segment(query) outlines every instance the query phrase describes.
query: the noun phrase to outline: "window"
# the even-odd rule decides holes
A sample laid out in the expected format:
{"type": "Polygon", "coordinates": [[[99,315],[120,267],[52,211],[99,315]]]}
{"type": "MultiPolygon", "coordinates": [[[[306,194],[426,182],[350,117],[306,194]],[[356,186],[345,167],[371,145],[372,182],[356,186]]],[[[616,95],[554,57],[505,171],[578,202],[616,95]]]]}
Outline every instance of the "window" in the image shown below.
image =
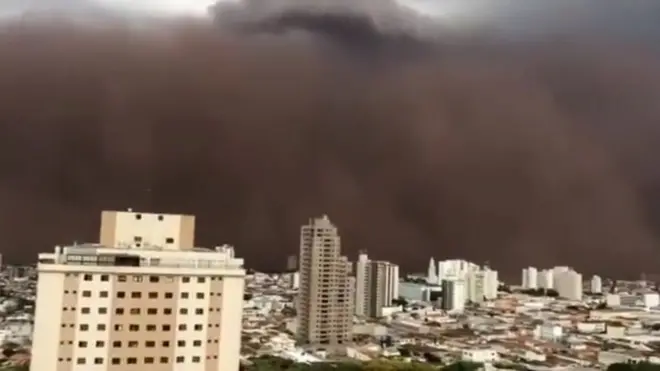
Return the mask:
{"type": "Polygon", "coordinates": [[[82,297],[84,297],[88,298],[92,296],[91,293],[91,291],[87,290],[83,291],[82,292],[82,297]]]}
{"type": "Polygon", "coordinates": [[[158,298],[158,293],[156,292],[149,292],[148,296],[150,300],[151,299],[155,299],[158,298]]]}
{"type": "Polygon", "coordinates": [[[159,221],[163,221],[164,219],[163,215],[158,215],[158,219],[159,221]]]}
{"type": "Polygon", "coordinates": [[[201,315],[204,314],[204,309],[202,308],[196,308],[195,310],[195,314],[197,315],[201,315]]]}
{"type": "Polygon", "coordinates": [[[100,276],[100,280],[103,282],[108,282],[109,280],[109,275],[105,274],[100,276]]]}
{"type": "Polygon", "coordinates": [[[131,294],[131,298],[141,298],[141,292],[132,292],[131,294]]]}
{"type": "Polygon", "coordinates": [[[154,358],[152,357],[145,357],[144,359],[144,363],[147,364],[153,364],[154,362],[154,358]]]}
{"type": "Polygon", "coordinates": [[[157,308],[148,308],[147,310],[147,314],[150,315],[156,315],[157,313],[157,308]]]}
{"type": "Polygon", "coordinates": [[[112,358],[111,363],[114,365],[119,365],[120,363],[120,358],[112,358]]]}
{"type": "Polygon", "coordinates": [[[139,315],[141,311],[140,308],[131,308],[130,310],[130,314],[133,315],[139,315]]]}
{"type": "Polygon", "coordinates": [[[185,347],[186,344],[184,340],[178,340],[177,342],[177,346],[180,347],[185,347]]]}
{"type": "Polygon", "coordinates": [[[130,348],[134,348],[138,347],[138,341],[129,341],[128,343],[128,347],[130,348]]]}
{"type": "Polygon", "coordinates": [[[168,357],[160,357],[160,363],[168,363],[169,361],[168,357]]]}
{"type": "Polygon", "coordinates": [[[136,214],[135,216],[136,220],[140,220],[142,219],[142,215],[140,214],[136,214]]]}
{"type": "Polygon", "coordinates": [[[118,315],[123,315],[124,313],[124,308],[116,308],[115,310],[115,314],[118,315]]]}
{"type": "Polygon", "coordinates": [[[171,326],[169,325],[162,325],[162,331],[169,331],[171,330],[171,326]]]}
{"type": "Polygon", "coordinates": [[[190,277],[182,277],[182,282],[185,283],[189,283],[190,281],[190,277]]]}
{"type": "Polygon", "coordinates": [[[118,297],[116,298],[125,298],[126,294],[126,293],[122,291],[118,291],[116,296],[118,297]]]}
{"type": "Polygon", "coordinates": [[[107,314],[107,308],[103,307],[99,308],[98,309],[98,314],[107,314]]]}
{"type": "Polygon", "coordinates": [[[176,362],[179,363],[183,363],[185,358],[182,356],[177,356],[176,358],[176,362]]]}
{"type": "Polygon", "coordinates": [[[178,326],[178,330],[181,331],[185,331],[187,328],[186,324],[179,324],[178,326]]]}
{"type": "Polygon", "coordinates": [[[79,341],[78,343],[78,347],[81,348],[86,348],[87,346],[87,342],[85,341],[79,341]]]}
{"type": "Polygon", "coordinates": [[[129,324],[129,331],[134,332],[139,331],[139,325],[135,324],[131,324],[130,326],[129,324]]]}
{"type": "Polygon", "coordinates": [[[76,360],[76,364],[80,365],[84,365],[86,363],[86,359],[84,358],[77,358],[76,360]]]}
{"type": "Polygon", "coordinates": [[[149,331],[156,331],[157,327],[157,326],[153,324],[150,324],[146,326],[146,330],[149,331]]]}
{"type": "Polygon", "coordinates": [[[103,358],[96,357],[98,358],[94,358],[94,364],[99,365],[103,364],[103,358]]]}
{"type": "Polygon", "coordinates": [[[81,324],[79,328],[81,332],[82,331],[88,331],[89,329],[89,325],[85,324],[81,324]]]}
{"type": "Polygon", "coordinates": [[[197,331],[201,331],[203,329],[203,325],[201,324],[195,324],[194,326],[194,330],[197,331]]]}
{"type": "Polygon", "coordinates": [[[162,341],[162,344],[161,342],[162,347],[169,347],[170,345],[170,341],[162,341]]]}
{"type": "Polygon", "coordinates": [[[206,277],[198,277],[197,280],[198,283],[204,283],[206,281],[205,278],[206,277]]]}
{"type": "Polygon", "coordinates": [[[157,276],[150,276],[149,278],[149,282],[154,283],[158,283],[159,281],[159,277],[157,276]]]}
{"type": "Polygon", "coordinates": [[[143,277],[141,276],[133,276],[133,281],[136,282],[141,282],[143,281],[143,277]]]}
{"type": "Polygon", "coordinates": [[[118,324],[114,325],[114,330],[117,331],[121,331],[123,330],[123,326],[121,324],[118,324]]]}
{"type": "Polygon", "coordinates": [[[105,331],[106,329],[106,325],[104,324],[97,324],[97,331],[105,331]]]}
{"type": "Polygon", "coordinates": [[[100,298],[108,298],[109,294],[108,291],[101,291],[99,294],[100,298]]]}
{"type": "Polygon", "coordinates": [[[89,314],[91,310],[90,309],[89,307],[84,307],[82,308],[81,309],[81,314],[89,314]]]}
{"type": "Polygon", "coordinates": [[[96,341],[95,345],[97,349],[98,348],[103,348],[105,345],[104,341],[96,341]]]}
{"type": "Polygon", "coordinates": [[[150,348],[156,347],[155,346],[155,341],[146,341],[145,343],[145,347],[150,348]]]}
{"type": "Polygon", "coordinates": [[[134,242],[138,243],[141,242],[142,242],[142,237],[140,236],[134,236],[134,242]]]}
{"type": "Polygon", "coordinates": [[[165,298],[167,299],[169,299],[173,298],[173,293],[169,292],[168,292],[166,293],[165,294],[165,298]]]}
{"type": "Polygon", "coordinates": [[[186,308],[180,308],[179,311],[179,313],[183,315],[188,314],[188,309],[186,308]]]}
{"type": "Polygon", "coordinates": [[[129,357],[128,359],[127,357],[127,364],[137,364],[137,358],[133,357],[129,357]]]}
{"type": "Polygon", "coordinates": [[[192,362],[195,363],[200,363],[201,358],[198,356],[193,356],[192,358],[192,362]]]}
{"type": "Polygon", "coordinates": [[[173,244],[174,242],[174,238],[166,238],[166,243],[169,244],[173,244]]]}
{"type": "Polygon", "coordinates": [[[189,293],[185,292],[182,292],[181,294],[181,298],[184,299],[190,298],[189,297],[189,293]]]}
{"type": "Polygon", "coordinates": [[[198,347],[200,347],[202,345],[202,341],[200,340],[196,340],[193,342],[193,346],[198,347]]]}
{"type": "Polygon", "coordinates": [[[204,294],[203,292],[199,292],[197,293],[196,294],[196,298],[199,299],[204,299],[204,294]]]}
{"type": "Polygon", "coordinates": [[[172,313],[172,309],[170,308],[164,308],[163,313],[167,315],[173,314],[172,313]]]}
{"type": "Polygon", "coordinates": [[[124,275],[119,275],[117,278],[118,282],[125,282],[127,281],[127,277],[124,275]]]}
{"type": "Polygon", "coordinates": [[[84,274],[83,278],[85,282],[86,281],[92,281],[92,279],[93,279],[91,274],[84,274]]]}
{"type": "Polygon", "coordinates": [[[113,347],[116,348],[120,348],[122,345],[121,341],[114,341],[113,343],[113,347]]]}

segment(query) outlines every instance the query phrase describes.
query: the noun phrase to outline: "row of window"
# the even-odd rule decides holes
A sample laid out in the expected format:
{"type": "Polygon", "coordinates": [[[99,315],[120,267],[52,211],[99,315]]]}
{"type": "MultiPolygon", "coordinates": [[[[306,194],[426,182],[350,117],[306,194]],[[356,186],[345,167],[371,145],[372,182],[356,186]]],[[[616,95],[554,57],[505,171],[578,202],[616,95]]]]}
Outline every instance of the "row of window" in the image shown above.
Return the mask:
{"type": "MultiPolygon", "coordinates": [[[[122,341],[112,341],[112,348],[122,348],[124,345],[129,348],[137,348],[140,346],[140,342],[136,341],[129,341],[125,342],[126,344],[122,343],[122,341]]],[[[186,343],[186,340],[179,340],[175,343],[177,347],[185,347],[188,345],[194,347],[201,347],[205,343],[201,340],[195,340],[191,342],[186,343]]],[[[92,346],[88,341],[77,341],[77,347],[82,348],[87,348],[92,346]]],[[[156,341],[144,341],[144,347],[148,348],[152,348],[156,347],[156,341]]],[[[93,345],[97,348],[105,348],[105,341],[96,341],[93,345]]],[[[160,343],[161,347],[170,347],[170,341],[161,341],[160,343]]],[[[71,345],[74,343],[71,341],[67,342],[61,341],[59,345],[71,345]]],[[[206,343],[218,343],[218,339],[208,339],[206,343]]]]}
{"type": "MultiPolygon", "coordinates": [[[[148,277],[148,282],[153,283],[166,282],[173,282],[175,278],[174,276],[159,276],[151,275],[147,276],[143,275],[132,275],[131,277],[133,282],[144,282],[145,277],[148,277]]],[[[98,276],[98,280],[102,282],[110,282],[110,274],[88,274],[83,274],[83,281],[94,281],[95,277],[98,276]]],[[[196,277],[197,283],[205,283],[207,278],[212,281],[218,280],[222,280],[222,277],[196,277]]],[[[128,276],[126,275],[117,275],[117,282],[128,282],[128,276]]],[[[179,277],[182,283],[188,283],[192,280],[190,276],[179,277]]],[[[78,277],[78,273],[67,273],[66,276],[78,277]]]]}
{"type": "MultiPolygon", "coordinates": [[[[149,364],[160,363],[164,364],[170,362],[169,357],[143,357],[143,364],[149,364]]],[[[101,365],[104,364],[104,358],[97,357],[89,360],[89,364],[101,365]]],[[[129,357],[124,360],[124,364],[138,364],[138,357],[129,357]]],[[[109,361],[113,365],[117,365],[122,364],[122,359],[118,357],[114,357],[109,361]]],[[[76,364],[83,365],[88,364],[88,358],[76,358],[76,364]]],[[[201,363],[202,357],[200,356],[189,357],[189,361],[193,363],[201,363]]],[[[178,356],[174,359],[176,363],[184,363],[188,361],[185,356],[178,356]]],[[[71,358],[59,358],[58,362],[71,362],[71,358]]],[[[207,356],[206,359],[217,359],[217,355],[212,356],[207,356]]]]}
{"type": "MultiPolygon", "coordinates": [[[[146,311],[142,312],[144,308],[131,308],[128,313],[131,315],[140,315],[144,313],[148,315],[158,315],[158,308],[146,308],[146,311]]],[[[182,315],[186,315],[190,313],[194,313],[196,315],[204,315],[204,308],[196,308],[193,312],[186,308],[179,308],[178,313],[182,315]]],[[[125,308],[115,308],[114,315],[122,315],[126,313],[125,308]]],[[[100,307],[96,309],[98,314],[108,314],[108,308],[104,307],[100,307]]],[[[172,308],[162,308],[162,314],[167,315],[171,315],[173,312],[172,308]]],[[[91,314],[91,307],[82,307],[80,312],[83,314],[91,314]]],[[[76,311],[76,307],[63,307],[62,309],[64,312],[71,311],[76,311]]],[[[217,307],[216,308],[210,307],[207,312],[214,312],[212,311],[220,312],[221,308],[217,307]]]]}
{"type": "MultiPolygon", "coordinates": [[[[141,326],[138,324],[128,324],[128,331],[133,332],[140,331],[141,326]]],[[[150,332],[158,330],[158,326],[154,324],[147,324],[149,325],[144,325],[144,329],[150,332]]],[[[78,327],[80,331],[89,331],[91,327],[87,324],[80,324],[78,327]]],[[[183,324],[177,325],[177,331],[187,331],[189,325],[183,324]]],[[[204,328],[204,324],[194,324],[192,327],[194,331],[200,331],[204,328]]],[[[114,324],[114,331],[123,331],[125,326],[122,324],[114,324]]],[[[97,331],[105,331],[108,327],[104,324],[97,324],[96,327],[97,331]]],[[[172,327],[171,325],[161,325],[161,331],[171,331],[172,327]]],[[[210,328],[213,327],[220,327],[220,324],[216,323],[214,324],[210,323],[206,325],[210,328]]],[[[74,324],[62,324],[61,327],[64,328],[68,327],[71,328],[75,327],[74,324]]]]}
{"type": "MultiPolygon", "coordinates": [[[[142,298],[143,292],[138,291],[130,292],[130,298],[134,299],[138,299],[142,298]]],[[[81,292],[82,297],[88,298],[92,298],[92,290],[85,290],[81,292]]],[[[156,299],[160,296],[158,292],[148,292],[147,297],[150,299],[156,299]]],[[[99,298],[109,298],[109,291],[98,291],[99,298]]],[[[116,297],[120,299],[127,298],[127,293],[123,291],[116,292],[116,297]]],[[[179,295],[181,299],[187,299],[191,298],[191,293],[187,292],[183,292],[179,295]]],[[[162,296],[166,299],[173,299],[175,295],[171,292],[165,292],[162,296]]],[[[206,294],[202,292],[198,292],[194,294],[196,299],[204,299],[206,294]]],[[[70,291],[65,289],[64,294],[77,294],[77,290],[70,291]]],[[[215,293],[211,292],[208,296],[221,296],[220,292],[215,293]]]]}

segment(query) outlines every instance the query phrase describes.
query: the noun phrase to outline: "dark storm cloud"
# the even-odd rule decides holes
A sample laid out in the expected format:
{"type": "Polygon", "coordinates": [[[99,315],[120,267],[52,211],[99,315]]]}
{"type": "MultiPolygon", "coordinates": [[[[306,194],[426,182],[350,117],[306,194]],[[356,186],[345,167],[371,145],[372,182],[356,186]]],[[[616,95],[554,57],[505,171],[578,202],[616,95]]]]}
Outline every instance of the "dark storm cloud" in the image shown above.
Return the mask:
{"type": "Polygon", "coordinates": [[[10,258],[28,261],[54,244],[97,239],[99,210],[132,208],[146,211],[196,213],[200,244],[232,243],[254,268],[283,266],[287,255],[297,251],[299,225],[311,216],[327,212],[340,228],[345,250],[351,255],[365,248],[375,257],[397,261],[407,269],[423,269],[429,257],[466,257],[512,272],[524,265],[572,264],[588,271],[636,274],[639,269],[653,269],[658,253],[656,234],[660,227],[653,211],[660,179],[654,165],[658,146],[660,75],[657,58],[644,44],[628,46],[584,32],[578,44],[545,37],[516,44],[470,34],[412,40],[429,52],[410,58],[394,58],[410,33],[397,33],[379,23],[359,24],[360,18],[343,19],[322,12],[269,12],[255,24],[264,32],[274,24],[294,31],[265,36],[214,27],[178,24],[138,31],[115,24],[110,27],[4,25],[0,34],[0,224],[4,242],[3,252],[10,258]],[[355,58],[354,33],[368,36],[363,47],[384,42],[392,52],[371,54],[369,59],[355,58]]]}

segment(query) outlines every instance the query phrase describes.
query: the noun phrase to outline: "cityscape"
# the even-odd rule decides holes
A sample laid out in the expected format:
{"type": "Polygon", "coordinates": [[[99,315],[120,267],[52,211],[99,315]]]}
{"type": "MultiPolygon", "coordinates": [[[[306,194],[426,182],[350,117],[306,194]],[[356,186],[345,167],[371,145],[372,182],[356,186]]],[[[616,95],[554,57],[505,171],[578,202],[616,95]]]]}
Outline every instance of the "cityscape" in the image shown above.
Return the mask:
{"type": "Polygon", "coordinates": [[[425,273],[403,273],[395,262],[376,260],[363,250],[354,260],[342,254],[340,228],[326,215],[313,217],[300,227],[299,255],[272,259],[286,259],[287,269],[279,273],[261,273],[247,269],[239,249],[227,244],[209,248],[195,245],[195,216],[149,213],[130,210],[101,212],[98,241],[57,246],[39,255],[36,266],[3,265],[0,334],[3,369],[40,371],[135,370],[144,366],[159,370],[222,371],[255,370],[424,370],[452,369],[471,370],[594,370],[641,365],[651,368],[660,363],[660,295],[654,281],[626,281],[600,276],[585,277],[570,267],[522,268],[519,282],[502,282],[495,268],[460,259],[438,260],[431,256],[425,273]]]}

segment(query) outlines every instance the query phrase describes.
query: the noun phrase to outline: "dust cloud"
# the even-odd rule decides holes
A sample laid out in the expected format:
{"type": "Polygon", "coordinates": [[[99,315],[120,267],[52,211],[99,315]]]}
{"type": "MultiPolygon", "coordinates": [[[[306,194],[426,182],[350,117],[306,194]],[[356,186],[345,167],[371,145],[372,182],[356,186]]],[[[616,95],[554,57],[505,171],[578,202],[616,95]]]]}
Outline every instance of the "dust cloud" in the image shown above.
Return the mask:
{"type": "Polygon", "coordinates": [[[287,255],[297,252],[299,227],[308,217],[327,212],[340,228],[345,252],[352,256],[366,248],[373,257],[398,262],[406,270],[423,270],[429,258],[461,257],[490,264],[515,278],[522,265],[570,264],[586,272],[636,276],[642,270],[652,271],[658,259],[657,234],[660,230],[660,174],[656,166],[660,137],[660,59],[649,46],[587,34],[569,38],[551,34],[525,41],[452,30],[438,37],[421,38],[405,29],[387,33],[373,18],[286,11],[254,20],[214,25],[174,21],[140,29],[115,20],[102,26],[60,20],[8,21],[0,26],[0,225],[5,259],[32,262],[37,252],[50,250],[54,244],[96,240],[101,209],[125,209],[196,214],[199,245],[233,243],[250,268],[267,269],[283,268],[287,255]]]}

